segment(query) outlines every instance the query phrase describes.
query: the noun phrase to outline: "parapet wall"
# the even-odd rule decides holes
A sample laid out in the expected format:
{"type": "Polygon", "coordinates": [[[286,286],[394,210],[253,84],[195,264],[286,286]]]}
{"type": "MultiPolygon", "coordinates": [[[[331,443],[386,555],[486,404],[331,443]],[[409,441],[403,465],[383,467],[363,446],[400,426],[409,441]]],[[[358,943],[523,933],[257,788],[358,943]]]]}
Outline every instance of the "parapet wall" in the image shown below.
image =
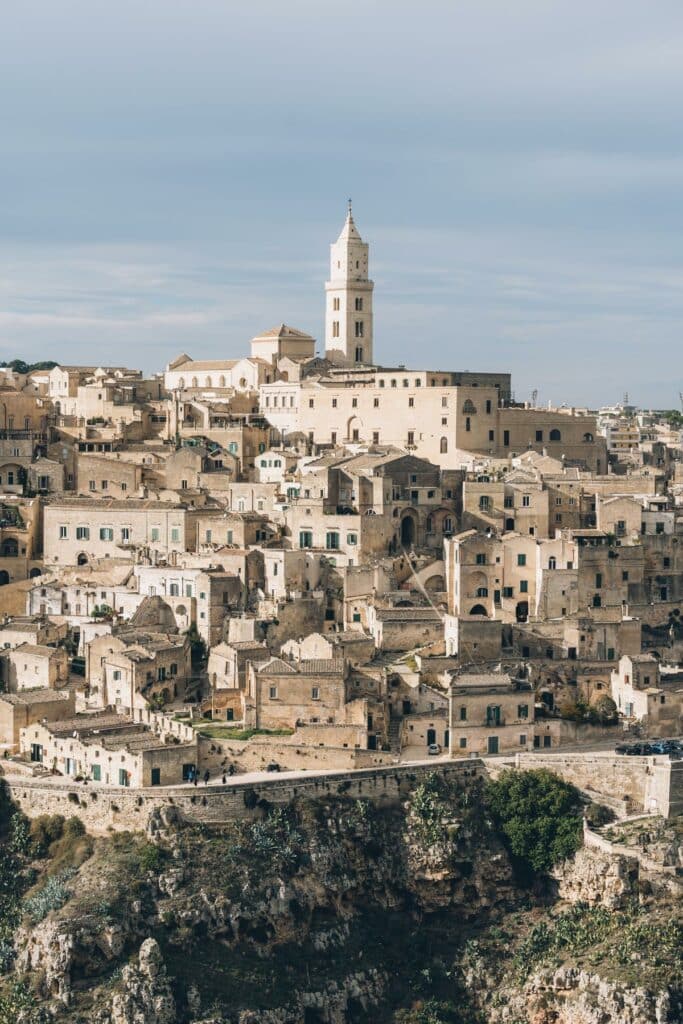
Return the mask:
{"type": "Polygon", "coordinates": [[[253,782],[233,782],[223,785],[173,787],[135,790],[20,777],[7,774],[5,779],[13,799],[30,819],[48,813],[79,817],[92,834],[101,834],[111,831],[140,831],[144,829],[153,810],[175,807],[181,819],[193,822],[216,823],[253,816],[260,813],[259,801],[267,801],[272,804],[287,804],[296,798],[315,799],[341,795],[357,799],[366,799],[377,805],[399,803],[433,771],[467,786],[486,775],[481,760],[473,760],[455,763],[415,764],[346,772],[331,772],[306,776],[268,778],[253,782]]]}

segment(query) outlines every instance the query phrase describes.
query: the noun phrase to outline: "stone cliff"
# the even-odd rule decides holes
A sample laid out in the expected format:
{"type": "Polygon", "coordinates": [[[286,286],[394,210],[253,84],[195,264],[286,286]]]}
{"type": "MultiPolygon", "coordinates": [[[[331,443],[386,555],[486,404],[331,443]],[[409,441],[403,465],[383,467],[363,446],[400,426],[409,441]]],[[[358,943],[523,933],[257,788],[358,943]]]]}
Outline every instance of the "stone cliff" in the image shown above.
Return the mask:
{"type": "Polygon", "coordinates": [[[257,818],[213,826],[182,824],[172,807],[154,813],[146,835],[128,833],[92,841],[76,827],[47,821],[18,840],[20,816],[14,815],[4,841],[25,884],[0,944],[0,1024],[362,1024],[671,1024],[682,1019],[683,969],[677,879],[644,878],[637,860],[586,848],[554,868],[554,877],[522,887],[507,840],[488,811],[482,783],[466,786],[434,776],[416,788],[403,805],[379,808],[342,794],[275,808],[262,801],[257,818]]]}

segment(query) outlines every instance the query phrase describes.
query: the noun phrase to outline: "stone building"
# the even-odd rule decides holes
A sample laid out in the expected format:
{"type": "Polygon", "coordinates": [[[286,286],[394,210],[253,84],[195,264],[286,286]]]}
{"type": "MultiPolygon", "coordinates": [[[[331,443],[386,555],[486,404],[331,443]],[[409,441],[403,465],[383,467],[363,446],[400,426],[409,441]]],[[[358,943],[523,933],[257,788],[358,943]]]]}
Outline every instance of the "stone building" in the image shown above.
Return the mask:
{"type": "Polygon", "coordinates": [[[535,712],[534,694],[529,685],[512,679],[504,673],[472,674],[462,673],[452,677],[449,689],[449,751],[452,757],[515,752],[533,749],[535,712]]]}

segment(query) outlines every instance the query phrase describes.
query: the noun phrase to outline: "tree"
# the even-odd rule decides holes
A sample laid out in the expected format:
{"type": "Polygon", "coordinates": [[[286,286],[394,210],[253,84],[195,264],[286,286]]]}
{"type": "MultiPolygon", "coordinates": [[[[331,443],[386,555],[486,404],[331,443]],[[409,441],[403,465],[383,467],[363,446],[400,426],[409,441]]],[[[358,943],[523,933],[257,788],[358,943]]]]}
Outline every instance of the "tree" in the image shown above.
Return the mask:
{"type": "Polygon", "coordinates": [[[608,694],[602,694],[591,707],[590,712],[590,719],[600,724],[612,724],[617,721],[618,716],[616,703],[608,694]]]}
{"type": "Polygon", "coordinates": [[[521,771],[507,770],[496,780],[488,783],[485,789],[486,805],[509,850],[519,876],[531,880],[535,874],[545,873],[557,862],[573,855],[582,843],[582,802],[578,789],[548,770],[521,771]]]}
{"type": "Polygon", "coordinates": [[[459,1024],[460,1019],[455,1008],[451,1002],[443,1002],[431,998],[424,1001],[416,1002],[412,1008],[398,1010],[394,1017],[394,1024],[459,1024]]]}

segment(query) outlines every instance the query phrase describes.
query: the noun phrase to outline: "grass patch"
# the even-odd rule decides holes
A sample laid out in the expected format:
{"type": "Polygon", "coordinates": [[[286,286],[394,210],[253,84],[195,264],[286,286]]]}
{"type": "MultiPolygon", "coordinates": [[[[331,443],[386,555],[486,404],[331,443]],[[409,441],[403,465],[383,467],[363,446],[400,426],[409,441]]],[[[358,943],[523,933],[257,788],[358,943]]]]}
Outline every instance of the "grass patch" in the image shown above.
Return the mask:
{"type": "Polygon", "coordinates": [[[192,722],[193,727],[204,737],[219,739],[246,741],[255,736],[263,735],[270,736],[289,736],[293,735],[294,730],[288,729],[281,729],[273,730],[253,728],[241,729],[223,725],[209,720],[192,722]]]}

